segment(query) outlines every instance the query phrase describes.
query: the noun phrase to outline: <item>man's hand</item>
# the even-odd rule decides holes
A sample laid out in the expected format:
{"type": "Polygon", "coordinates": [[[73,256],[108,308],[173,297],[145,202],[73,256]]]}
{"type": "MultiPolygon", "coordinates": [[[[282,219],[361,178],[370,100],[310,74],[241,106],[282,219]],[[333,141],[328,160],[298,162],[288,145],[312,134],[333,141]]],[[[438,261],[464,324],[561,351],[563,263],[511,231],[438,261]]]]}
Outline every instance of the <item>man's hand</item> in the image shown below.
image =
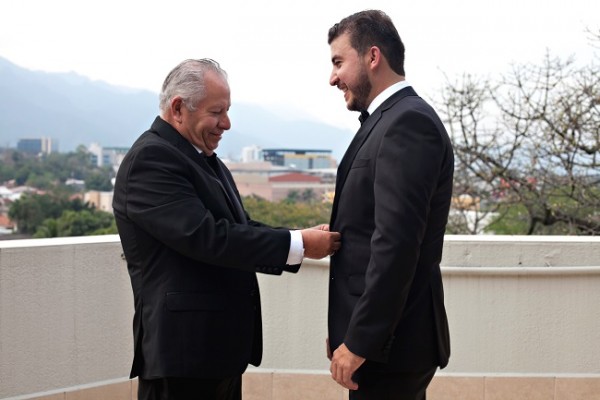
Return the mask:
{"type": "Polygon", "coordinates": [[[359,356],[354,354],[342,343],[334,352],[331,362],[330,371],[334,380],[346,389],[354,390],[358,390],[358,384],[352,381],[352,376],[357,369],[365,362],[365,358],[359,356]]]}
{"type": "Polygon", "coordinates": [[[329,224],[322,224],[315,226],[309,229],[314,229],[326,231],[330,231],[329,226],[329,224]]]}
{"type": "Polygon", "coordinates": [[[331,255],[341,247],[341,235],[337,232],[328,232],[329,226],[324,224],[310,229],[304,229],[300,231],[302,236],[304,247],[304,256],[308,258],[319,259],[331,255]]]}

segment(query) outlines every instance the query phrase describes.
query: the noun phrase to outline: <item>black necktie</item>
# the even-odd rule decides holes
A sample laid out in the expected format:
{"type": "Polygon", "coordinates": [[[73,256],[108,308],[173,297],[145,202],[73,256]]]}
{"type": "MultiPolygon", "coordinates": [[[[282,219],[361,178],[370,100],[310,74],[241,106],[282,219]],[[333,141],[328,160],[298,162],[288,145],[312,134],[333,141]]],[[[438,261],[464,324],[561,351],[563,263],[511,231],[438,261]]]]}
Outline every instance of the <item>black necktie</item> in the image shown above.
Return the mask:
{"type": "Polygon", "coordinates": [[[365,110],[362,110],[360,113],[359,120],[361,124],[361,126],[364,122],[369,116],[369,112],[365,110]]]}
{"type": "Polygon", "coordinates": [[[211,156],[207,156],[206,158],[209,164],[214,171],[225,190],[227,196],[233,209],[237,215],[240,223],[247,224],[246,216],[241,204],[238,199],[232,186],[226,176],[220,164],[219,163],[215,154],[211,156]]]}

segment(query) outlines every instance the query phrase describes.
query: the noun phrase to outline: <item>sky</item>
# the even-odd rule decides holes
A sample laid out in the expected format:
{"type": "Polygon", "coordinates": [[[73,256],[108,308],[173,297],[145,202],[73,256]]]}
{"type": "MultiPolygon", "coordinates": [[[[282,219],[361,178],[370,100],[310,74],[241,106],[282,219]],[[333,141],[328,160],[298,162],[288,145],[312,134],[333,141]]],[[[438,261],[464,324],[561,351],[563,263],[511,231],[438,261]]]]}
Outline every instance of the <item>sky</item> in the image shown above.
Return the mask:
{"type": "Polygon", "coordinates": [[[493,78],[509,71],[512,65],[541,62],[546,52],[563,58],[574,57],[579,62],[589,62],[600,50],[591,46],[587,29],[600,30],[600,2],[596,0],[503,0],[419,0],[407,1],[389,0],[371,1],[361,0],[319,1],[253,0],[175,1],[135,0],[0,0],[0,56],[22,67],[47,72],[72,72],[107,83],[158,92],[167,73],[183,59],[213,57],[228,72],[234,108],[237,101],[264,106],[289,118],[308,117],[333,125],[354,130],[358,127],[357,114],[346,110],[342,93],[328,84],[331,67],[327,31],[335,23],[349,14],[366,9],[381,9],[392,18],[406,47],[406,78],[420,95],[427,99],[435,99],[447,79],[455,80],[465,74],[493,78]]]}

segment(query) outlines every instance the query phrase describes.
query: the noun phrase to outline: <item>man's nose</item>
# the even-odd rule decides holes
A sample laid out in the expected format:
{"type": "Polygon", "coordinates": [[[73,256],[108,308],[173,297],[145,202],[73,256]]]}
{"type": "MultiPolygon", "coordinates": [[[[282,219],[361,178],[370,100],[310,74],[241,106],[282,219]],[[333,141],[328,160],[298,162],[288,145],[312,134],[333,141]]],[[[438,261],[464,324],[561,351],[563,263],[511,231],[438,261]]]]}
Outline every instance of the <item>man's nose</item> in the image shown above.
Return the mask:
{"type": "Polygon", "coordinates": [[[220,119],[219,123],[219,127],[224,130],[229,130],[231,127],[231,122],[229,117],[228,114],[226,114],[220,119]]]}
{"type": "Polygon", "coordinates": [[[339,79],[336,73],[334,72],[332,72],[330,77],[329,84],[332,86],[336,86],[339,80],[339,79]]]}

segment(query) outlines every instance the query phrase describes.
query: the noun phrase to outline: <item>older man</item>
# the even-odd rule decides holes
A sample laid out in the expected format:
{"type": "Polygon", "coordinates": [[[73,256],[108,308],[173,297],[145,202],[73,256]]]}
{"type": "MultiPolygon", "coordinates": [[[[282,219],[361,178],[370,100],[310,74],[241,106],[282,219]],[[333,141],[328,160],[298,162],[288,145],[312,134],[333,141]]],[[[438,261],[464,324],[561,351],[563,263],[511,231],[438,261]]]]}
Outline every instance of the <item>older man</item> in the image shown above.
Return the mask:
{"type": "Polygon", "coordinates": [[[244,209],[231,174],[214,153],[224,132],[232,126],[229,118],[230,92],[226,74],[214,60],[185,60],[168,74],[160,95],[160,114],[149,129],[138,138],[121,164],[116,180],[113,207],[131,279],[135,304],[134,327],[134,357],[131,377],[139,377],[138,399],[241,399],[241,376],[248,364],[259,365],[262,354],[261,307],[255,271],[280,275],[284,271],[297,271],[303,257],[321,258],[340,248],[340,233],[328,232],[326,228],[295,231],[272,228],[250,219],[244,209]]]}

